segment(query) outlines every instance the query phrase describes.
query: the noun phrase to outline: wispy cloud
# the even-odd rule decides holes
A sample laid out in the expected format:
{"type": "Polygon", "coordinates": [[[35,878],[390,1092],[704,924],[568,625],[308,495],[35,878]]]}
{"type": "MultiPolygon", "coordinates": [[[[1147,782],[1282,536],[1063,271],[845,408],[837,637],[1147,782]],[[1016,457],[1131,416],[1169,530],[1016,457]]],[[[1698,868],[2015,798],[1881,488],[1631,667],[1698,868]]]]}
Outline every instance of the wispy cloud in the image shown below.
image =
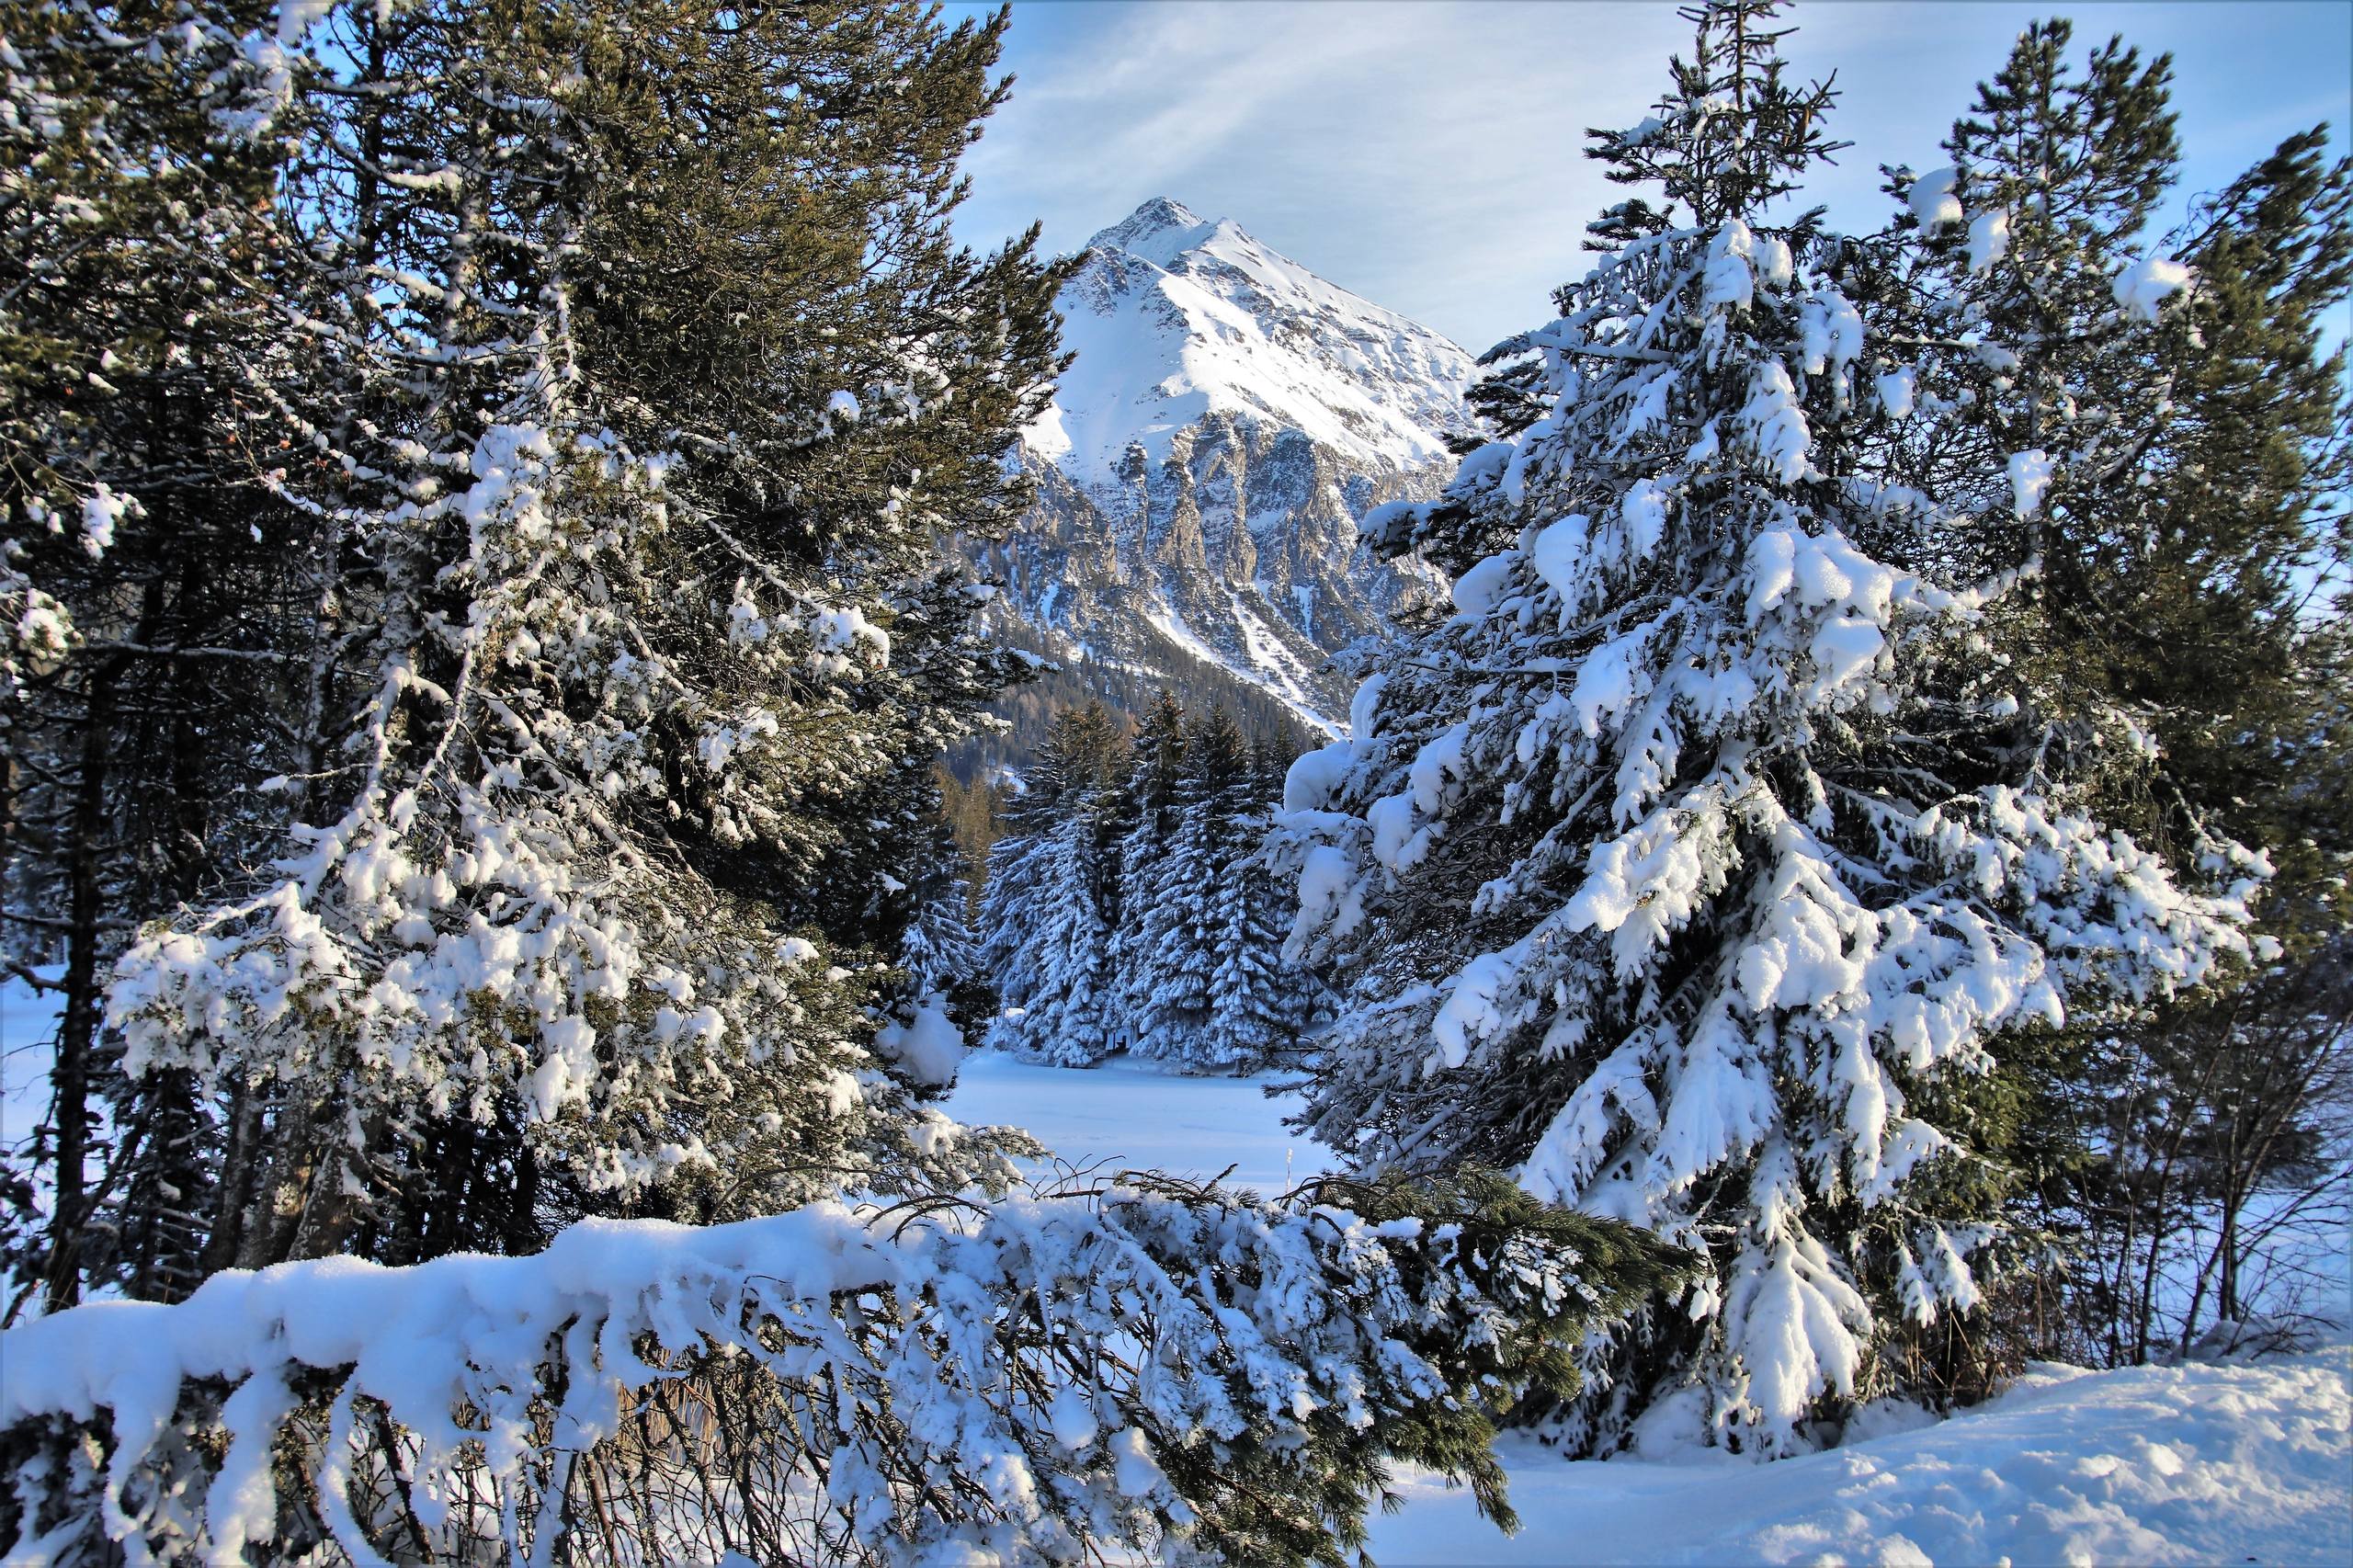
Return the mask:
{"type": "MultiPolygon", "coordinates": [[[[1542,317],[1551,288],[1584,268],[1583,225],[1618,194],[1582,155],[1585,127],[1637,120],[1664,85],[1665,58],[1688,34],[1667,4],[1162,3],[1017,6],[1006,62],[1020,77],[1016,96],[969,160],[977,192],[961,227],[979,243],[1042,219],[1052,247],[1073,248],[1152,195],[1172,195],[1205,215],[1226,216],[1336,282],[1444,331],[1475,350],[1542,317]]],[[[2084,40],[2118,31],[2151,49],[2177,52],[2190,188],[2211,188],[2297,127],[2328,117],[2342,132],[2353,111],[2346,69],[2353,8],[2340,4],[2069,6],[2084,40]]],[[[1938,140],[2021,27],[2048,5],[1843,4],[1797,7],[1791,54],[1808,74],[1839,73],[1838,133],[1859,143],[1813,191],[1847,222],[1876,223],[1879,163],[1932,163],[1938,140]]]]}

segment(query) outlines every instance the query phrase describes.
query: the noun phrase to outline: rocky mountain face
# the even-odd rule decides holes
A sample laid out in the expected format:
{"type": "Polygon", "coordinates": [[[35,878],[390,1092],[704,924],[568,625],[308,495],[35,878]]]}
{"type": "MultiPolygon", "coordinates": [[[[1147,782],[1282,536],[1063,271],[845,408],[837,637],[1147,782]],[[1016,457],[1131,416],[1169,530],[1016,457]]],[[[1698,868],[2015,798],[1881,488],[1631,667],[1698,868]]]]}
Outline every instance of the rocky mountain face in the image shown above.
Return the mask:
{"type": "Polygon", "coordinates": [[[1344,722],[1352,680],[1329,665],[1330,655],[1372,633],[1410,597],[1443,587],[1427,568],[1375,562],[1358,546],[1357,521],[1382,501],[1434,494],[1453,468],[1441,437],[1463,426],[1461,394],[1473,369],[1469,356],[1444,337],[1321,279],[1226,222],[1207,222],[1161,198],[1097,236],[1060,301],[1067,344],[1079,353],[1051,410],[1026,434],[1023,459],[1040,480],[1040,503],[1013,539],[982,550],[982,563],[1006,583],[997,631],[1095,678],[1089,686],[1115,696],[1148,692],[1157,679],[1199,692],[1232,681],[1324,731],[1344,722]]]}

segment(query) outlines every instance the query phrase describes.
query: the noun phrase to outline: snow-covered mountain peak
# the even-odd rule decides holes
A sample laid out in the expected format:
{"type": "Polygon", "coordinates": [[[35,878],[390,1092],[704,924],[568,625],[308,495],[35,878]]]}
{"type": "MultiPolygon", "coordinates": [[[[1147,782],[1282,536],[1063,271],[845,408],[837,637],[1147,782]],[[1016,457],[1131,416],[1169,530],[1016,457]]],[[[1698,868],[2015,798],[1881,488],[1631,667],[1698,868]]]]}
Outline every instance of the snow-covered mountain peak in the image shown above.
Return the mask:
{"type": "Polygon", "coordinates": [[[1164,267],[1183,250],[1223,225],[1223,221],[1206,222],[1171,197],[1154,197],[1144,202],[1126,219],[1096,233],[1087,243],[1088,251],[1122,251],[1146,257],[1164,267]]]}
{"type": "Polygon", "coordinates": [[[1469,356],[1443,336],[1336,286],[1257,241],[1230,220],[1205,220],[1172,199],[1156,197],[1091,240],[1086,260],[1061,297],[1065,343],[1079,354],[1051,409],[1028,434],[1029,449],[1084,486],[1115,483],[1131,442],[1154,464],[1166,456],[1176,433],[1212,412],[1297,430],[1341,457],[1384,472],[1405,472],[1444,460],[1443,433],[1461,424],[1461,394],[1473,369],[1469,356]]]}
{"type": "Polygon", "coordinates": [[[1424,603],[1444,585],[1420,562],[1374,561],[1359,547],[1358,520],[1383,502],[1434,496],[1453,469],[1443,437],[1466,424],[1461,399],[1472,361],[1447,338],[1323,279],[1225,219],[1210,219],[1160,196],[1095,236],[1059,299],[1065,344],[1078,353],[1049,411],[1025,433],[1024,459],[1039,482],[1038,500],[1014,538],[981,548],[983,568],[1008,586],[994,611],[1005,634],[1063,663],[1071,681],[1139,710],[1165,687],[1196,706],[1215,700],[1267,719],[1286,710],[1313,729],[1338,733],[1354,684],[1331,656],[1386,630],[1395,611],[1424,603]]]}

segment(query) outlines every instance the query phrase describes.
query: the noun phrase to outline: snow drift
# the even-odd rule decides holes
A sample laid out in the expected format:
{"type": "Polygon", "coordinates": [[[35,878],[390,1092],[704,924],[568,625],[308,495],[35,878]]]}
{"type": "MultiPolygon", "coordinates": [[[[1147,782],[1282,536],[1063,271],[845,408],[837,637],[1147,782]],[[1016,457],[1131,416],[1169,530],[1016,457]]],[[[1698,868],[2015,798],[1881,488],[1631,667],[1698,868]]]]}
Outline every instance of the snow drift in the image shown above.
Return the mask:
{"type": "Polygon", "coordinates": [[[1504,1449],[1524,1528],[1508,1539],[1472,1515],[1468,1502],[1435,1478],[1409,1478],[1398,1488],[1406,1506],[1374,1528],[1371,1553],[1387,1568],[1438,1562],[1788,1563],[2343,1563],[2353,1559],[2353,1515],[2347,1509],[2353,1349],[2238,1363],[2133,1368],[2103,1372],[2044,1364],[1987,1405],[1940,1423],[1870,1437],[1833,1451],[1750,1470],[1733,1462],[1564,1461],[1529,1441],[1504,1449]]]}

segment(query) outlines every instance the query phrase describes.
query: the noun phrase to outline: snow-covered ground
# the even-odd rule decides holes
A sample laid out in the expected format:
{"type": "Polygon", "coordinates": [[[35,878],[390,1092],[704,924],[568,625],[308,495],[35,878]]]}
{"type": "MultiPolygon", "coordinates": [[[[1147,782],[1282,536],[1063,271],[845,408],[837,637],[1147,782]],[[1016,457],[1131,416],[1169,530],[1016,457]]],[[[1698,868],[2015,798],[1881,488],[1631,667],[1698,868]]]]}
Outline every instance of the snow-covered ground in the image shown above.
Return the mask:
{"type": "Polygon", "coordinates": [[[1197,1178],[1213,1177],[1232,1165],[1231,1181],[1274,1194],[1330,1168],[1324,1148],[1285,1130],[1282,1119],[1299,1106],[1295,1095],[1268,1096],[1272,1077],[1197,1077],[1166,1073],[1150,1062],[1117,1058],[1095,1069],[1077,1071],[1026,1063],[1002,1052],[984,1051],[967,1059],[944,1111],[970,1125],[1010,1124],[1030,1130],[1066,1164],[1081,1167],[1148,1169],[1197,1178]]]}
{"type": "Polygon", "coordinates": [[[1506,1452],[1522,1532],[1508,1539],[1478,1517],[1467,1494],[1424,1481],[1404,1485],[1405,1509],[1373,1525],[1371,1554],[1386,1568],[1419,1563],[2353,1563],[2353,1449],[2348,1449],[2353,1347],[2245,1364],[2145,1368],[2102,1373],[2041,1366],[1989,1404],[1921,1429],[1763,1466],[1712,1452],[1678,1465],[1631,1460],[1568,1463],[1530,1444],[1506,1452]]]}
{"type": "MultiPolygon", "coordinates": [[[[1693,1451],[1676,1463],[1632,1458],[1572,1463],[1528,1441],[1505,1450],[1522,1531],[1508,1538],[1478,1517],[1468,1494],[1414,1473],[1398,1478],[1404,1508],[1372,1521],[1371,1556],[1384,1564],[1740,1563],[2353,1563],[2353,1346],[2304,1356],[2105,1372],[2041,1366],[1996,1401],[1951,1419],[1855,1442],[1836,1451],[1760,1466],[1714,1451],[1693,1451]]],[[[1119,1062],[1087,1072],[1041,1067],[986,1052],[971,1058],[946,1110],[961,1120],[1025,1125],[1067,1160],[1212,1175],[1231,1163],[1234,1179],[1279,1191],[1288,1158],[1297,1179],[1326,1168],[1322,1151],[1281,1127],[1292,1097],[1266,1096],[1264,1079],[1183,1078],[1119,1062]]]]}

